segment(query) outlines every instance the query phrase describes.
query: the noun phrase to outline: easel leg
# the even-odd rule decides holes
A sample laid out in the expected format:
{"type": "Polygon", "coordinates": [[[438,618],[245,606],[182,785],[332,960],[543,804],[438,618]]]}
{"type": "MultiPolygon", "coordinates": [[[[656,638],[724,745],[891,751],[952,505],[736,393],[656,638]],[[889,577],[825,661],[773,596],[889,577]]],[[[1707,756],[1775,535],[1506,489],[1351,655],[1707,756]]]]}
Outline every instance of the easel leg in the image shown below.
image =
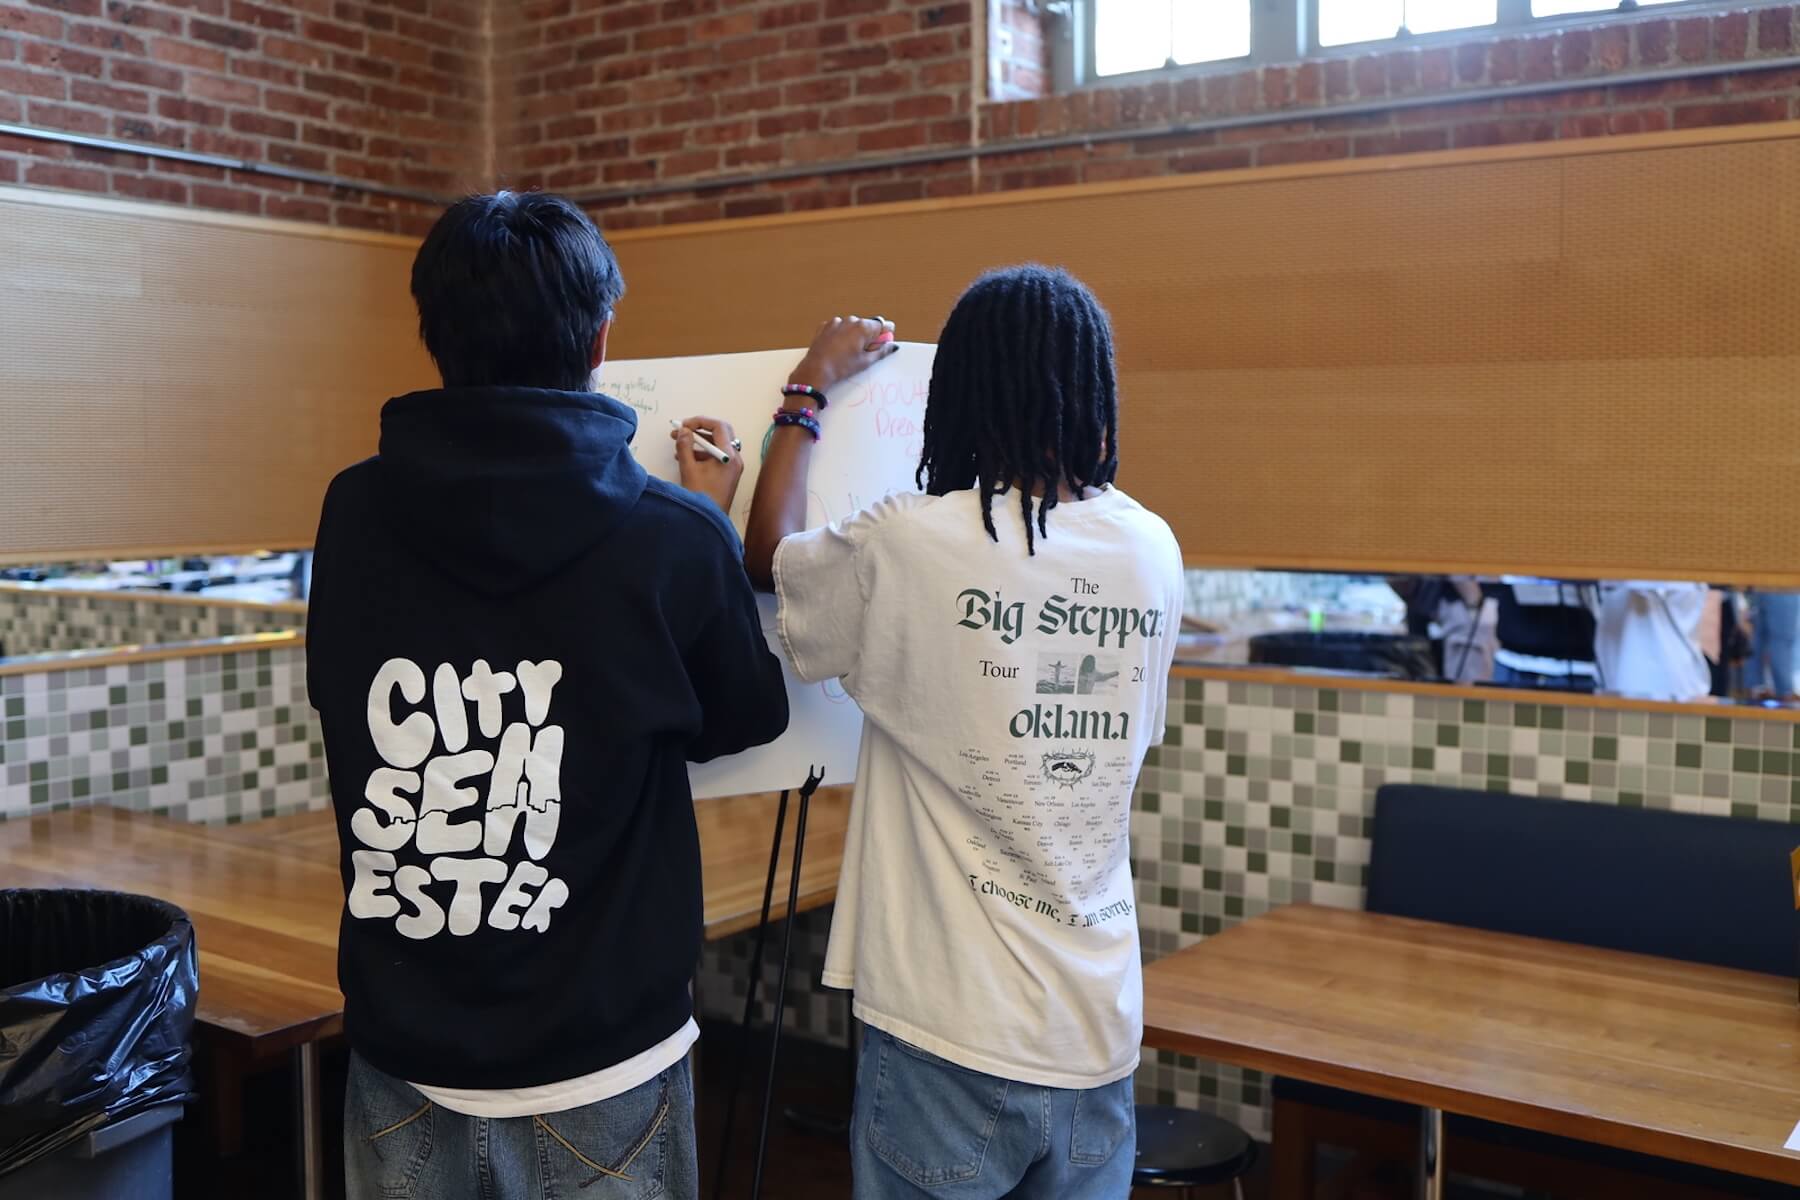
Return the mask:
{"type": "Polygon", "coordinates": [[[324,1156],[322,1140],[319,1049],[316,1041],[307,1041],[296,1049],[296,1100],[298,1132],[297,1147],[301,1192],[304,1200],[322,1200],[324,1193],[324,1156]]]}
{"type": "MultiPolygon", "coordinates": [[[[734,1130],[738,1099],[749,1049],[750,1032],[755,1012],[756,994],[760,978],[773,892],[779,861],[790,792],[781,793],[776,817],[761,912],[748,973],[745,1004],[726,1098],[726,1109],[714,1175],[713,1200],[721,1200],[734,1130]]],[[[777,1013],[777,1032],[779,1028],[779,1007],[777,1013]]]]}
{"type": "Polygon", "coordinates": [[[752,1187],[751,1200],[760,1200],[766,1154],[769,1123],[782,1028],[788,972],[791,959],[791,948],[802,870],[805,834],[810,799],[823,779],[823,773],[815,768],[800,791],[800,800],[796,821],[795,845],[791,874],[781,964],[778,977],[768,1069],[752,1187]]]}

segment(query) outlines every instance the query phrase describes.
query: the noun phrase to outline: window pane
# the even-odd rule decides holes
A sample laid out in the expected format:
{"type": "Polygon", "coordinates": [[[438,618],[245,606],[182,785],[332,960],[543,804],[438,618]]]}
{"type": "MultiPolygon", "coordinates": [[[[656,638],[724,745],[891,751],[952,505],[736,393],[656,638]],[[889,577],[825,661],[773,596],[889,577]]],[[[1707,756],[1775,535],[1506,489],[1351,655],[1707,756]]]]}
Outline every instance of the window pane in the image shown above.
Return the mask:
{"type": "Polygon", "coordinates": [[[1319,0],[1319,44],[1326,46],[1393,38],[1403,26],[1413,33],[1430,33],[1495,24],[1497,17],[1497,0],[1319,0]]]}
{"type": "Polygon", "coordinates": [[[1098,0],[1095,18],[1095,71],[1102,76],[1162,67],[1170,57],[1170,0],[1098,0]]]}
{"type": "Polygon", "coordinates": [[[1406,24],[1412,33],[1428,33],[1495,24],[1497,17],[1497,0],[1411,0],[1406,5],[1406,24]]]}
{"type": "Polygon", "coordinates": [[[1404,0],[1319,0],[1319,38],[1321,45],[1330,46],[1395,37],[1405,18],[1404,0]]]}
{"type": "Polygon", "coordinates": [[[1251,48],[1251,0],[1202,0],[1202,2],[1179,2],[1174,5],[1173,58],[1177,63],[1186,64],[1208,62],[1247,56],[1251,48]]]}
{"type": "MultiPolygon", "coordinates": [[[[1532,0],[1532,15],[1538,17],[1618,10],[1621,6],[1619,0],[1532,0]]],[[[1643,7],[1674,2],[1675,0],[1637,0],[1637,7],[1643,7]]]]}

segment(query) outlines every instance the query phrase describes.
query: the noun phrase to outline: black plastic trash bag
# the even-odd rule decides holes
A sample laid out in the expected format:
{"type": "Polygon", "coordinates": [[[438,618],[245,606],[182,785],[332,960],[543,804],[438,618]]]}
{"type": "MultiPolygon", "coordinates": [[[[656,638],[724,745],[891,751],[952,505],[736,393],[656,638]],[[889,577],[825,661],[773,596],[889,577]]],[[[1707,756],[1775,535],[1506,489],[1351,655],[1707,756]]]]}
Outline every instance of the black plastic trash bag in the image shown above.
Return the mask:
{"type": "Polygon", "coordinates": [[[103,1124],[159,1104],[184,1102],[192,1097],[189,1041],[195,1014],[198,974],[193,928],[185,913],[166,902],[138,895],[100,891],[0,889],[0,1176],[53,1151],[103,1124]]]}

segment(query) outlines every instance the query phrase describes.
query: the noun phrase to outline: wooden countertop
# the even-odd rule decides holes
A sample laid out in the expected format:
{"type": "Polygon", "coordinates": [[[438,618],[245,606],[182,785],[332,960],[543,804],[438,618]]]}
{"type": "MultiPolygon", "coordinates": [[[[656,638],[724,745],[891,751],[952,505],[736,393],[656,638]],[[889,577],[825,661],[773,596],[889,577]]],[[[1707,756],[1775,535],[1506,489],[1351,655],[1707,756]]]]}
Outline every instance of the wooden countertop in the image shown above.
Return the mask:
{"type": "MultiPolygon", "coordinates": [[[[330,812],[315,812],[230,826],[196,825],[101,805],[0,823],[0,886],[109,888],[159,896],[187,910],[197,928],[202,976],[200,1022],[259,1056],[342,1031],[342,998],[337,987],[337,938],[342,902],[336,831],[330,812]]],[[[705,935],[710,941],[754,926],[759,914],[777,799],[760,795],[696,802],[705,882],[705,935]]],[[[822,789],[811,806],[800,896],[801,911],[827,905],[834,896],[849,805],[849,789],[822,789]]],[[[775,899],[777,914],[785,907],[796,805],[791,805],[775,899]]]]}
{"type": "Polygon", "coordinates": [[[1800,1185],[1800,1152],[1782,1149],[1800,1118],[1800,1012],[1794,980],[1399,918],[1297,905],[1274,910],[1145,968],[1146,1045],[1551,1133],[1800,1185]]]}

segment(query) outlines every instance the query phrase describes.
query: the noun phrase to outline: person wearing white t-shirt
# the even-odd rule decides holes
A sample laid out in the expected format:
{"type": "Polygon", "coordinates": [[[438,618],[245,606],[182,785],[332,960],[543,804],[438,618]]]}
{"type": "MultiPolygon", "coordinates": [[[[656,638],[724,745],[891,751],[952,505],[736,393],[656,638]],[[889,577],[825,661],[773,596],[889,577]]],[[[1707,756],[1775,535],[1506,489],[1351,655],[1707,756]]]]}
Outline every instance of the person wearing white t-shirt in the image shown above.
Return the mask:
{"type": "Polygon", "coordinates": [[[894,496],[827,528],[803,532],[810,448],[831,429],[823,403],[845,343],[883,353],[893,327],[855,318],[828,323],[793,377],[788,409],[813,408],[813,417],[780,416],[761,470],[745,544],[751,580],[778,593],[780,635],[795,671],[806,680],[840,678],[867,718],[824,983],[854,991],[854,1012],[868,1025],[854,1105],[852,1148],[857,1200],[939,1195],[1097,1200],[1127,1195],[1135,1153],[1133,1077],[1142,1033],[1140,954],[1129,847],[1130,800],[1147,747],[1160,743],[1185,584],[1180,551],[1168,525],[1116,488],[1118,407],[1107,315],[1081,283],[1061,271],[1025,266],[984,275],[960,299],[941,334],[930,385],[917,494],[894,496]]]}
{"type": "Polygon", "coordinates": [[[1706,698],[1712,687],[1712,670],[1701,644],[1701,629],[1706,613],[1709,589],[1706,584],[1645,580],[1601,583],[1595,590],[1595,660],[1608,692],[1632,698],[1684,702],[1706,698]]]}

